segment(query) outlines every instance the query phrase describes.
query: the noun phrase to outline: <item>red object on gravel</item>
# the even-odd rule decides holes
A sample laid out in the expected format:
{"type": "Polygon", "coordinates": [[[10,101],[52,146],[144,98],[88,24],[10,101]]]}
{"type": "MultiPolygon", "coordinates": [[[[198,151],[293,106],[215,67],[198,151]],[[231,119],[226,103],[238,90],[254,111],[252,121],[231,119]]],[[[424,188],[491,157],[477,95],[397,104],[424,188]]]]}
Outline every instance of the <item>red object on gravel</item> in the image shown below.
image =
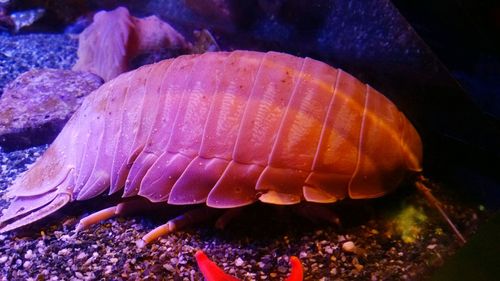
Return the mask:
{"type": "MultiPolygon", "coordinates": [[[[198,250],[195,255],[197,262],[198,266],[204,277],[208,281],[240,281],[236,278],[227,274],[212,261],[207,257],[203,251],[198,250]]],[[[300,261],[296,256],[290,257],[291,268],[291,272],[285,281],[303,281],[303,269],[302,265],[300,261]]]]}

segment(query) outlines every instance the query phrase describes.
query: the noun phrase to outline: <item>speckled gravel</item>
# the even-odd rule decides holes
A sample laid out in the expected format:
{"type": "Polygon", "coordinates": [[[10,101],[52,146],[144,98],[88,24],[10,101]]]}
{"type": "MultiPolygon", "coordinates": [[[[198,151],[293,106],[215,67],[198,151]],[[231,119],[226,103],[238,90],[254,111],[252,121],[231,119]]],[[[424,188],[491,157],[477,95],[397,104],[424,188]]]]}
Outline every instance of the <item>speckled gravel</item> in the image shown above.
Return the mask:
{"type": "Polygon", "coordinates": [[[11,36],[10,34],[0,32],[0,96],[4,86],[15,78],[20,74],[34,68],[47,68],[70,69],[77,60],[76,52],[78,44],[78,40],[67,35],[51,34],[31,34],[11,36]]]}
{"type": "MultiPolygon", "coordinates": [[[[380,199],[364,201],[347,201],[331,206],[339,214],[343,227],[332,226],[325,223],[314,223],[290,213],[289,208],[257,204],[248,208],[223,231],[213,228],[213,221],[171,234],[141,249],[136,246],[136,241],[153,228],[179,213],[179,207],[169,207],[165,214],[151,213],[146,215],[112,219],[94,226],[75,235],[74,228],[79,219],[111,204],[109,199],[98,199],[75,203],[40,222],[36,223],[17,231],[0,235],[0,280],[202,280],[201,275],[195,263],[194,252],[201,248],[215,262],[227,272],[245,280],[283,280],[289,273],[289,256],[294,255],[300,258],[304,266],[306,280],[420,280],[428,278],[460,245],[436,214],[413,188],[402,187],[395,193],[380,199]],[[394,230],[393,216],[408,206],[413,206],[423,210],[429,219],[418,224],[420,232],[412,243],[405,243],[394,230]]],[[[38,65],[66,68],[74,61],[77,43],[62,35],[33,35],[11,37],[0,34],[0,85],[26,69],[38,65]],[[13,47],[26,48],[32,44],[40,53],[21,52],[19,58],[15,58],[13,47]],[[7,59],[10,65],[3,65],[7,59]]],[[[10,182],[47,148],[43,146],[7,153],[0,150],[0,209],[7,207],[4,193],[10,182]]],[[[447,188],[436,191],[437,196],[443,200],[445,209],[468,238],[486,215],[474,206],[465,205],[451,195],[447,188]]]]}

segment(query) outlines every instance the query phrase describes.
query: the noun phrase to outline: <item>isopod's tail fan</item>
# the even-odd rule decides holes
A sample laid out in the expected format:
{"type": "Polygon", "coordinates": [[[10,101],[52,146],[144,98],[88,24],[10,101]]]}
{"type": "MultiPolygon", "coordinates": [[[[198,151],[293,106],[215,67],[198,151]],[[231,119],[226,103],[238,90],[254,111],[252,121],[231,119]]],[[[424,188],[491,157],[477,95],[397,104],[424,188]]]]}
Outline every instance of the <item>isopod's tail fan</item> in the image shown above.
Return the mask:
{"type": "Polygon", "coordinates": [[[439,212],[442,217],[447,223],[454,233],[461,244],[465,244],[466,240],[458,229],[448,216],[444,210],[441,206],[441,202],[433,195],[430,189],[425,184],[429,185],[428,180],[424,176],[420,175],[415,183],[417,188],[424,196],[429,203],[439,212]]]}
{"type": "Polygon", "coordinates": [[[19,205],[24,205],[28,201],[37,201],[39,196],[34,196],[34,199],[27,197],[16,197],[7,210],[7,214],[0,218],[0,233],[2,233],[13,230],[39,220],[58,210],[67,204],[71,200],[71,196],[66,193],[59,193],[50,201],[41,207],[38,206],[34,208],[29,207],[25,209],[19,205]]]}
{"type": "Polygon", "coordinates": [[[46,152],[26,173],[20,176],[8,190],[7,195],[12,199],[8,208],[2,211],[2,215],[0,218],[0,233],[6,232],[21,227],[30,223],[41,219],[58,210],[72,200],[72,189],[74,186],[74,169],[70,168],[65,162],[54,156],[61,156],[58,152],[57,148],[51,147],[46,152]]]}

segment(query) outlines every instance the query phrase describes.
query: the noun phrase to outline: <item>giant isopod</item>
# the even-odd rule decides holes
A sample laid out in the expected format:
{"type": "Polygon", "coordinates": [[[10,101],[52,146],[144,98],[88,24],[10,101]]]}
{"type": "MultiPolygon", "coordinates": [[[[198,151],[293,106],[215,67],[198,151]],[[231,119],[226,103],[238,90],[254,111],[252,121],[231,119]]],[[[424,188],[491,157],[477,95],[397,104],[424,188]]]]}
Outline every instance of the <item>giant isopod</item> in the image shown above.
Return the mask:
{"type": "MultiPolygon", "coordinates": [[[[422,174],[422,144],[418,132],[391,101],[374,89],[345,72],[318,61],[275,52],[234,51],[182,56],[142,67],[111,80],[89,95],[42,157],[8,189],[8,196],[14,198],[0,220],[0,232],[12,230],[45,217],[72,201],[89,199],[104,193],[122,192],[122,197],[141,197],[153,202],[166,202],[173,205],[202,204],[215,208],[236,208],[259,201],[272,204],[289,205],[303,202],[332,203],[345,198],[360,199],[380,197],[395,189],[406,178],[412,175],[418,188],[439,207],[425,186],[422,174]]],[[[122,204],[94,214],[80,222],[80,228],[120,213],[122,204]]],[[[145,236],[143,241],[148,242],[176,228],[180,220],[172,220],[145,236]]]]}

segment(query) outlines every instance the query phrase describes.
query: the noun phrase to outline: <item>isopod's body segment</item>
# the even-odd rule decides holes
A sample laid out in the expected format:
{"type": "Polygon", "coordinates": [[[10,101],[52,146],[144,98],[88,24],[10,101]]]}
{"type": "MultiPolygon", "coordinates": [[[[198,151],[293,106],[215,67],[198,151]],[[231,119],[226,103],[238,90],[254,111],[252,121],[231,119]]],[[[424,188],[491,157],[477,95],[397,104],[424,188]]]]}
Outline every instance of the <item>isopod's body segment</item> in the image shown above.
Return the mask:
{"type": "Polygon", "coordinates": [[[421,171],[422,146],[418,133],[402,113],[384,96],[345,72],[309,58],[300,58],[276,52],[265,53],[245,51],[207,53],[197,56],[183,56],[140,68],[111,80],[89,96],[46,152],[31,169],[16,181],[8,193],[15,199],[0,221],[7,224],[0,231],[12,229],[47,215],[70,201],[88,199],[107,191],[113,193],[123,189],[123,197],[140,195],[154,202],[166,201],[171,204],[187,204],[204,203],[215,208],[229,208],[251,204],[257,200],[275,204],[294,204],[303,200],[326,203],[345,198],[371,198],[381,196],[395,188],[407,174],[421,171]]]}

